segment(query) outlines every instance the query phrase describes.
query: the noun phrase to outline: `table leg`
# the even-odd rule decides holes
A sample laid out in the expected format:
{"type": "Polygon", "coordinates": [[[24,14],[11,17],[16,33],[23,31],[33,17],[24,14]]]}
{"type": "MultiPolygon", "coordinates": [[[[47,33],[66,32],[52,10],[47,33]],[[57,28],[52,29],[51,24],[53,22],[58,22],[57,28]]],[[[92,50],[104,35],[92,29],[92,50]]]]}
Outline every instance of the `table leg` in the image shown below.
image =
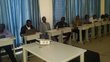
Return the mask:
{"type": "Polygon", "coordinates": [[[107,24],[105,24],[104,27],[104,35],[108,34],[107,33],[107,24]]]}
{"type": "Polygon", "coordinates": [[[48,33],[49,37],[49,40],[53,40],[51,38],[51,33],[48,33]]]}
{"type": "Polygon", "coordinates": [[[69,43],[67,44],[72,45],[72,41],[71,34],[69,38],[69,43]]]}
{"type": "Polygon", "coordinates": [[[92,27],[92,31],[91,29],[92,32],[91,37],[94,38],[95,38],[95,27],[92,27]]]}
{"type": "Polygon", "coordinates": [[[23,62],[27,62],[27,52],[24,48],[23,51],[23,62]]]}
{"type": "Polygon", "coordinates": [[[58,42],[63,43],[63,36],[62,38],[63,34],[60,34],[58,37],[58,42]]]}
{"type": "Polygon", "coordinates": [[[82,30],[80,28],[79,32],[80,36],[80,43],[83,43],[82,38],[82,30]]]}
{"type": "Polygon", "coordinates": [[[84,31],[86,31],[86,41],[89,41],[88,29],[84,31]]]}
{"type": "Polygon", "coordinates": [[[109,35],[110,33],[110,23],[109,25],[109,35]]]}
{"type": "Polygon", "coordinates": [[[80,55],[80,62],[84,62],[84,53],[80,55]]]}
{"type": "Polygon", "coordinates": [[[98,36],[101,37],[101,26],[102,25],[98,26],[98,36]]]}

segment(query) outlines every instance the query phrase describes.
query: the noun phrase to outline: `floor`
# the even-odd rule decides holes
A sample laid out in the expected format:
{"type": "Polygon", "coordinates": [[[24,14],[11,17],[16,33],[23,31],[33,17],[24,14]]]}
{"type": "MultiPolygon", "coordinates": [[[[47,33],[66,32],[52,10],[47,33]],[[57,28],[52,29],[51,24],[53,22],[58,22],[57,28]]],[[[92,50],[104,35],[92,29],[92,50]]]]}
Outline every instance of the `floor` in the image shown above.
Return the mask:
{"type": "MultiPolygon", "coordinates": [[[[106,35],[108,36],[104,36],[99,38],[93,39],[88,42],[84,42],[86,43],[84,44],[73,42],[73,46],[75,46],[86,49],[94,51],[99,53],[100,54],[101,62],[106,62],[110,61],[110,47],[109,49],[110,45],[110,35],[106,35]]],[[[30,57],[28,62],[43,62],[43,61],[34,56],[31,57],[31,59],[30,57]]],[[[17,58],[18,62],[22,62],[22,51],[20,55],[20,52],[18,56],[17,54],[17,58]]],[[[10,59],[8,57],[4,57],[3,60],[3,62],[10,62],[10,59]]]]}
{"type": "Polygon", "coordinates": [[[108,35],[103,37],[102,37],[90,40],[90,42],[85,42],[84,46],[83,44],[81,44],[73,43],[73,45],[78,47],[90,50],[97,52],[100,54],[101,62],[106,62],[110,61],[110,47],[109,49],[110,45],[110,35],[108,35]]]}

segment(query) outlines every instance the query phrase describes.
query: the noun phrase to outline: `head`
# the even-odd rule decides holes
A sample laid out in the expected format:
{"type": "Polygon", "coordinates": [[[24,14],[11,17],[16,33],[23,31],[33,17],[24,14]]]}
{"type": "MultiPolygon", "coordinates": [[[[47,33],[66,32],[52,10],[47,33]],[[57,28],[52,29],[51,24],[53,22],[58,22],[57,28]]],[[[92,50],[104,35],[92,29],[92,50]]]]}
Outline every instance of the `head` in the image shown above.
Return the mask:
{"type": "Polygon", "coordinates": [[[26,24],[29,28],[32,24],[31,20],[27,20],[26,23],[26,24]]]}
{"type": "Polygon", "coordinates": [[[85,15],[85,20],[89,19],[89,15],[85,15]]]}
{"type": "Polygon", "coordinates": [[[3,33],[5,29],[5,24],[0,24],[0,33],[3,33]]]}
{"type": "Polygon", "coordinates": [[[46,22],[46,17],[44,16],[43,15],[42,20],[45,24],[46,22]]]}
{"type": "Polygon", "coordinates": [[[80,18],[78,14],[76,17],[76,20],[80,20],[80,18]]]}
{"type": "Polygon", "coordinates": [[[61,17],[61,21],[64,22],[65,21],[65,17],[61,17]]]}
{"type": "Polygon", "coordinates": [[[97,19],[97,15],[93,15],[93,19],[97,19]]]}
{"type": "Polygon", "coordinates": [[[101,16],[101,19],[104,19],[105,17],[105,15],[103,13],[101,16]]]}

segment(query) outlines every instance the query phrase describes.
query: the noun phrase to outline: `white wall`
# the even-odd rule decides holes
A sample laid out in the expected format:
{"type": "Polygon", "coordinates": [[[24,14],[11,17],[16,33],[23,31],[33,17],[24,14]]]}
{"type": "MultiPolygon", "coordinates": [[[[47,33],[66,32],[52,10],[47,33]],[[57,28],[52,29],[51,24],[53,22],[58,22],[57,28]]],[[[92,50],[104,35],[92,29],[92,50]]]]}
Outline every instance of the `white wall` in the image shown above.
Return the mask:
{"type": "Polygon", "coordinates": [[[105,0],[101,0],[100,4],[101,2],[101,7],[100,5],[101,8],[100,9],[101,13],[99,14],[105,14],[105,0]]]}
{"type": "Polygon", "coordinates": [[[53,10],[52,6],[53,8],[52,0],[39,0],[40,10],[41,17],[44,16],[47,18],[47,22],[49,22],[52,29],[53,25],[53,10]]]}

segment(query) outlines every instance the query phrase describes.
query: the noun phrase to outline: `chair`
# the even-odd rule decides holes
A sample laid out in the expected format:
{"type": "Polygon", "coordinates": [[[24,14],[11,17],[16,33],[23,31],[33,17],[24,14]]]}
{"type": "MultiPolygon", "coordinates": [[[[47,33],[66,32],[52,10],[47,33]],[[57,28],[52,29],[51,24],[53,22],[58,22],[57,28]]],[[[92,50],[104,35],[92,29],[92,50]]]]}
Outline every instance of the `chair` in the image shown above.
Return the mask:
{"type": "MultiPolygon", "coordinates": [[[[100,62],[100,57],[99,53],[93,51],[87,50],[87,53],[86,51],[84,57],[85,59],[84,58],[85,62],[100,62]]],[[[74,59],[68,62],[80,62],[80,57],[78,57],[74,59]]]]}

